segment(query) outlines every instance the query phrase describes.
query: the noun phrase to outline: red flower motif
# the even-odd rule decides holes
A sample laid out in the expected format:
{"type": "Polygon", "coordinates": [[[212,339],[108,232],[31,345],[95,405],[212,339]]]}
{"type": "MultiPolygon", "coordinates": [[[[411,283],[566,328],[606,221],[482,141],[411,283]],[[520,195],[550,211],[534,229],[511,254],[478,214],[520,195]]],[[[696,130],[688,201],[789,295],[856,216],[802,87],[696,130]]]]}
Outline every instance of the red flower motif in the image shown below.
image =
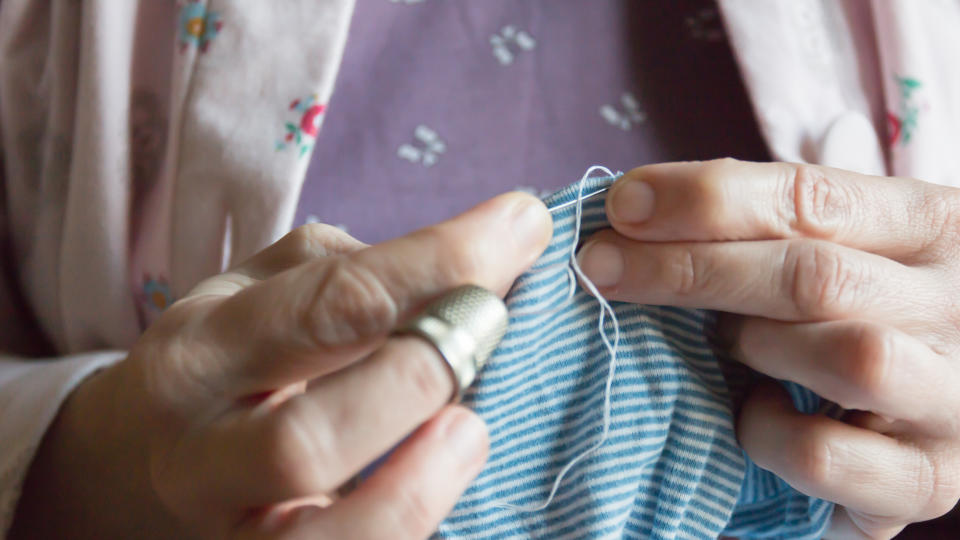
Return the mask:
{"type": "Polygon", "coordinates": [[[888,138],[888,145],[893,146],[897,142],[901,135],[902,129],[902,123],[901,119],[891,112],[887,112],[888,138]]]}
{"type": "Polygon", "coordinates": [[[304,114],[300,123],[300,129],[307,135],[316,137],[319,127],[319,119],[325,110],[325,106],[321,104],[311,106],[304,114]]]}

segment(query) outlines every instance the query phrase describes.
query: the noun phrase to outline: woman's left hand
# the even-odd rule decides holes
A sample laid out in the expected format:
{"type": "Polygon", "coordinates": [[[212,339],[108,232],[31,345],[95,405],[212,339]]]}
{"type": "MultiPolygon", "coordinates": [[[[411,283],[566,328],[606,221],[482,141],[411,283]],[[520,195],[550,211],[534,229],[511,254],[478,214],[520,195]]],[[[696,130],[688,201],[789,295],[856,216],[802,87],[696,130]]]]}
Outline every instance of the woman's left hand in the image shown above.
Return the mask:
{"type": "Polygon", "coordinates": [[[580,252],[581,266],[606,297],[622,301],[712,309],[741,315],[733,340],[736,358],[760,372],[801,384],[851,411],[841,420],[795,412],[788,395],[776,384],[761,385],[750,394],[739,415],[737,436],[751,458],[803,492],[838,503],[828,536],[839,538],[891,538],[909,523],[935,518],[949,511],[960,498],[960,191],[907,178],[873,177],[824,167],[779,163],[750,163],[728,160],[654,165],[632,170],[614,184],[607,200],[607,215],[615,228],[593,236],[580,252]]]}

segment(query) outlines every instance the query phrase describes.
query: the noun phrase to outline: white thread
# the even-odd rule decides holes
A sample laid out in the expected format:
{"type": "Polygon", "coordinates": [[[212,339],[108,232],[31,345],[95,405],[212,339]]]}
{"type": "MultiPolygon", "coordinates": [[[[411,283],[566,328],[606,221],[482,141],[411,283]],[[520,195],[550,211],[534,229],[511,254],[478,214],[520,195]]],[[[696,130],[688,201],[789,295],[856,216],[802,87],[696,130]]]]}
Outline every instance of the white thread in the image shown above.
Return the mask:
{"type": "Polygon", "coordinates": [[[570,460],[559,472],[545,501],[539,505],[524,506],[503,502],[494,506],[522,512],[535,512],[545,509],[553,500],[564,477],[576,464],[600,449],[608,437],[610,425],[611,393],[620,339],[619,321],[611,305],[599,292],[597,288],[581,269],[576,259],[576,252],[579,241],[584,196],[583,192],[587,181],[594,171],[601,171],[611,177],[615,176],[610,170],[602,166],[594,165],[587,170],[579,182],[576,206],[573,240],[569,251],[568,280],[569,285],[568,300],[574,296],[576,285],[576,277],[579,277],[584,286],[597,300],[600,306],[598,329],[603,343],[611,355],[605,387],[603,414],[603,426],[600,438],[593,445],[570,460]],[[613,327],[613,342],[609,339],[605,327],[605,320],[608,313],[613,327]]]}
{"type": "Polygon", "coordinates": [[[548,208],[549,213],[553,213],[564,208],[577,204],[578,200],[585,200],[606,192],[610,189],[608,185],[607,187],[603,187],[593,191],[590,193],[583,195],[582,199],[577,199],[559,204],[548,208]]]}

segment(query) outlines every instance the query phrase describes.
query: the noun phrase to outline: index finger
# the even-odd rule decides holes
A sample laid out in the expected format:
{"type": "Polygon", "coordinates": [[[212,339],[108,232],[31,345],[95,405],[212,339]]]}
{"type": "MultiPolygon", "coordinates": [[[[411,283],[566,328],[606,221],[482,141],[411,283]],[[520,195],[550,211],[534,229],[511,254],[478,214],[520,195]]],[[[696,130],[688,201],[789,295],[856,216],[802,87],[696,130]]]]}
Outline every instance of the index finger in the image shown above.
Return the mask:
{"type": "Polygon", "coordinates": [[[470,283],[504,294],[514,279],[536,259],[550,241],[552,219],[540,200],[525,194],[513,193],[494,198],[451,220],[384,243],[344,255],[309,262],[250,287],[223,301],[210,315],[208,323],[212,341],[226,350],[214,372],[242,393],[262,391],[334,371],[372,351],[395,326],[417,308],[451,288],[470,283]]]}
{"type": "Polygon", "coordinates": [[[960,207],[956,190],[905,178],[871,176],[814,165],[783,163],[755,163],[723,159],[705,162],[670,163],[645,166],[630,171],[614,184],[606,201],[607,214],[614,228],[629,238],[646,241],[713,241],[809,238],[826,240],[900,260],[913,258],[944,232],[960,207]]]}

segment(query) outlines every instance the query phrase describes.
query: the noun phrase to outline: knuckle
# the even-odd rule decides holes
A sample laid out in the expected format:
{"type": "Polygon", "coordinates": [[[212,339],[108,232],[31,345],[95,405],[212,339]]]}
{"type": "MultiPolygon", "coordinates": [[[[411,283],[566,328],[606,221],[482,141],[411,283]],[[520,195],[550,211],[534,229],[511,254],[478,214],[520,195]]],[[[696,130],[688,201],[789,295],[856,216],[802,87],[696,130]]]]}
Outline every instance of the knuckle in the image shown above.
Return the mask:
{"type": "Polygon", "coordinates": [[[317,492],[331,487],[323,475],[323,470],[342,470],[343,466],[334,448],[332,433],[329,423],[323,415],[311,414],[303,400],[294,398],[286,402],[271,415],[264,418],[263,431],[258,438],[262,447],[260,459],[268,468],[272,478],[285,485],[294,493],[304,494],[317,492]]]}
{"type": "Polygon", "coordinates": [[[924,502],[921,511],[921,519],[931,519],[942,516],[954,508],[960,498],[960,470],[952,462],[920,450],[916,450],[920,455],[920,463],[916,476],[917,496],[916,500],[924,502]]]}
{"type": "Polygon", "coordinates": [[[313,301],[307,303],[303,312],[303,327],[308,329],[321,346],[326,346],[358,342],[387,332],[395,325],[398,317],[398,306],[378,276],[371,269],[343,257],[332,260],[324,268],[317,294],[313,301]]]}
{"type": "Polygon", "coordinates": [[[319,223],[310,223],[298,227],[289,233],[281,240],[289,250],[303,258],[321,257],[329,255],[345,242],[350,237],[340,229],[330,225],[319,223]]]}
{"type": "Polygon", "coordinates": [[[320,239],[325,233],[325,225],[317,224],[307,224],[296,228],[287,234],[282,240],[283,243],[296,253],[309,254],[326,254],[320,239]]]}
{"type": "Polygon", "coordinates": [[[847,408],[864,406],[889,393],[892,385],[890,380],[891,366],[897,360],[898,338],[893,332],[874,326],[861,326],[849,342],[852,349],[851,356],[844,361],[846,368],[842,376],[856,388],[865,401],[860,403],[849,403],[842,404],[847,408]]]}
{"type": "Polygon", "coordinates": [[[211,355],[208,340],[204,334],[204,318],[208,315],[205,309],[195,309],[188,304],[178,309],[170,309],[157,320],[131,348],[129,358],[138,360],[134,363],[141,372],[148,393],[168,404],[185,403],[185,396],[202,395],[218,395],[221,389],[210,384],[206,371],[209,365],[208,361],[198,361],[198,354],[211,355]]]}
{"type": "Polygon", "coordinates": [[[431,506],[426,492],[401,485],[397,485],[394,490],[393,496],[390,501],[389,511],[392,517],[391,521],[397,526],[397,538],[421,538],[430,533],[436,525],[431,506]]]}
{"type": "Polygon", "coordinates": [[[864,269],[843,255],[829,244],[821,242],[810,242],[798,241],[789,243],[786,256],[789,278],[786,283],[789,288],[788,296],[792,301],[797,312],[801,317],[808,318],[841,314],[852,309],[864,283],[864,269]]]}
{"type": "Polygon", "coordinates": [[[925,236],[928,240],[918,247],[920,252],[926,255],[930,259],[935,260],[948,254],[957,252],[958,239],[960,239],[960,190],[953,188],[943,188],[921,196],[918,204],[919,208],[917,214],[926,217],[926,222],[929,229],[925,236]]]}
{"type": "Polygon", "coordinates": [[[678,296],[689,296],[707,287],[706,281],[711,273],[706,267],[707,263],[703,258],[696,257],[692,249],[684,247],[680,247],[664,259],[663,276],[667,289],[678,296]]]}
{"type": "Polygon", "coordinates": [[[787,190],[788,197],[792,197],[795,226],[799,233],[816,237],[827,237],[836,232],[839,225],[849,219],[853,208],[851,203],[854,197],[846,191],[853,188],[834,182],[820,169],[814,166],[801,164],[792,169],[792,176],[787,183],[793,188],[787,190]]]}
{"type": "Polygon", "coordinates": [[[202,384],[203,378],[193,374],[190,368],[197,364],[193,347],[181,338],[153,335],[143,336],[130,351],[129,358],[135,360],[133,364],[141,370],[146,394],[164,404],[182,403],[185,394],[195,392],[202,395],[208,389],[202,384]]]}
{"type": "Polygon", "coordinates": [[[696,205],[696,218],[703,221],[706,226],[720,226],[731,217],[727,212],[729,207],[726,203],[730,196],[730,180],[738,175],[742,169],[743,163],[733,158],[722,158],[704,162],[693,180],[684,185],[685,199],[696,205]]]}
{"type": "Polygon", "coordinates": [[[169,306],[155,322],[148,327],[144,333],[144,337],[148,337],[155,343],[190,342],[198,341],[206,330],[206,324],[215,313],[218,303],[208,298],[186,298],[169,306]]]}
{"type": "Polygon", "coordinates": [[[820,486],[825,485],[835,480],[834,459],[834,448],[830,440],[821,435],[814,434],[810,436],[798,439],[798,446],[792,466],[795,477],[801,482],[809,486],[820,486]]]}
{"type": "Polygon", "coordinates": [[[410,399],[422,399],[431,402],[441,402],[450,396],[452,389],[452,378],[443,359],[439,358],[438,353],[429,345],[422,343],[422,347],[415,348],[416,354],[411,354],[409,358],[396,358],[386,363],[390,372],[390,378],[398,388],[409,389],[410,399]]]}
{"type": "Polygon", "coordinates": [[[921,209],[934,226],[946,232],[955,232],[960,226],[960,190],[953,188],[943,188],[923,195],[920,200],[921,209]]]}
{"type": "MultiPolygon", "coordinates": [[[[729,179],[738,170],[742,163],[735,159],[727,157],[705,162],[693,182],[684,188],[691,190],[690,200],[701,201],[697,209],[707,209],[720,206],[724,199],[724,190],[728,189],[729,179]]],[[[716,217],[709,215],[705,217],[716,217]]]]}
{"type": "Polygon", "coordinates": [[[734,171],[743,163],[738,160],[730,157],[724,157],[704,162],[701,168],[698,176],[701,184],[717,184],[730,176],[731,171],[734,171]]]}

